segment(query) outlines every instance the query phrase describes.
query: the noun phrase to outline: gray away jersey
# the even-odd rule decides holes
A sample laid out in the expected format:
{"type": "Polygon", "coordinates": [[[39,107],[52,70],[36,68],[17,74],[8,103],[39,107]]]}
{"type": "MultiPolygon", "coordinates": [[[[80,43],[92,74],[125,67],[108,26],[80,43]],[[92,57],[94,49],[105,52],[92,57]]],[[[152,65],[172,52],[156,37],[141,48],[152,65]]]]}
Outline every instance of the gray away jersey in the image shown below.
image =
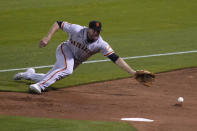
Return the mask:
{"type": "Polygon", "coordinates": [[[100,35],[99,36],[98,40],[92,43],[88,43],[87,40],[87,33],[88,29],[87,27],[74,24],[71,24],[67,22],[63,22],[61,26],[62,30],[68,33],[69,37],[69,38],[66,42],[66,44],[71,50],[74,56],[75,60],[75,62],[80,63],[81,63],[86,60],[91,56],[99,52],[101,52],[104,56],[108,56],[115,52],[113,50],[108,43],[104,41],[100,35]]]}

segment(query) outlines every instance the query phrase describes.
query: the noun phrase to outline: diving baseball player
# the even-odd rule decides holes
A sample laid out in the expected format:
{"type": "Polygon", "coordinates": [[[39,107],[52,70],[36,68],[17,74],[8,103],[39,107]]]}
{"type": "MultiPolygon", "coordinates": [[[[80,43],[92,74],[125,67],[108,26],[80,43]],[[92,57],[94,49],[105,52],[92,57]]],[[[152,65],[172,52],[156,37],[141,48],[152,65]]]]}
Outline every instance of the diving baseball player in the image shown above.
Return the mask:
{"type": "Polygon", "coordinates": [[[19,80],[23,79],[32,80],[36,82],[35,84],[30,85],[30,91],[40,94],[43,91],[48,87],[57,81],[68,76],[72,74],[73,70],[77,67],[83,62],[93,55],[100,52],[101,53],[106,57],[110,59],[117,65],[132,75],[136,75],[136,71],[131,68],[124,60],[117,55],[106,41],[104,41],[100,35],[101,30],[102,26],[101,22],[97,21],[93,21],[89,22],[89,27],[82,26],[75,24],[71,24],[65,21],[58,21],[53,24],[53,25],[46,36],[40,41],[39,45],[41,48],[47,46],[54,33],[61,29],[65,32],[67,32],[69,36],[68,40],[62,43],[57,47],[56,54],[56,62],[53,68],[46,74],[39,73],[35,73],[35,70],[31,68],[24,72],[16,74],[14,77],[15,80],[19,80]]]}

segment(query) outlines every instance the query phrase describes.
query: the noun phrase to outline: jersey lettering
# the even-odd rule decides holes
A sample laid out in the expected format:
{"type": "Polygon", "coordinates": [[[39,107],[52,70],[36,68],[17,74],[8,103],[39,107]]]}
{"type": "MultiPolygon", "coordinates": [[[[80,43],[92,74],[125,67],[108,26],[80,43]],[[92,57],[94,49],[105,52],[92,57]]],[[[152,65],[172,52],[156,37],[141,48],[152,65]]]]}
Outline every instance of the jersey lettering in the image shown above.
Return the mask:
{"type": "Polygon", "coordinates": [[[83,45],[77,42],[72,40],[71,38],[70,40],[71,44],[80,49],[87,53],[87,54],[91,56],[92,54],[92,52],[88,49],[86,45],[83,45]]]}

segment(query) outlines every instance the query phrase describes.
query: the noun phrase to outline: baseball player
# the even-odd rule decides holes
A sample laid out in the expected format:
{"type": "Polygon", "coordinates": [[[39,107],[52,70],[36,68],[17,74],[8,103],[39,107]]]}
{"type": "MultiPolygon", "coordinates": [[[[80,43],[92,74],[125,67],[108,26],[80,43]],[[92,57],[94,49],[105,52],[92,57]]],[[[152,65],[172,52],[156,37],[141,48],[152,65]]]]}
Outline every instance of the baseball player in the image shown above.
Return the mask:
{"type": "Polygon", "coordinates": [[[35,70],[31,68],[24,72],[19,73],[14,76],[14,80],[19,80],[23,79],[32,80],[36,82],[35,84],[30,85],[30,91],[39,94],[43,91],[48,87],[57,81],[68,76],[72,74],[73,70],[77,67],[83,62],[93,55],[100,52],[101,53],[106,57],[107,57],[117,65],[132,75],[136,75],[136,71],[131,68],[125,61],[116,54],[107,42],[103,40],[100,34],[102,27],[102,26],[101,22],[97,21],[93,21],[89,22],[89,27],[81,26],[76,24],[72,24],[65,21],[58,21],[53,24],[53,25],[46,36],[40,41],[39,45],[41,48],[47,46],[49,42],[54,34],[56,32],[61,29],[65,32],[67,32],[69,36],[68,40],[62,43],[57,47],[56,56],[56,62],[52,69],[46,74],[39,73],[35,73],[35,70]]]}

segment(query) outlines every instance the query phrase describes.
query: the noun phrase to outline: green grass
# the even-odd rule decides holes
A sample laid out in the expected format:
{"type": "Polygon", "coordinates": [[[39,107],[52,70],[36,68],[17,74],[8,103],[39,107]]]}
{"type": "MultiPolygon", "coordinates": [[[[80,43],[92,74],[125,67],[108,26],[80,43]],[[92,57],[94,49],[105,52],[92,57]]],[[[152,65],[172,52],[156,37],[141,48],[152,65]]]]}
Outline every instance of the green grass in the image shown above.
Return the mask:
{"type": "MultiPolygon", "coordinates": [[[[55,21],[60,20],[87,26],[88,22],[95,19],[102,21],[103,27],[102,37],[106,40],[121,57],[146,55],[171,52],[197,50],[197,41],[196,37],[197,31],[197,1],[193,0],[122,0],[55,0],[43,0],[39,1],[31,0],[0,0],[0,70],[7,69],[28,67],[54,64],[56,47],[60,43],[68,38],[67,34],[61,31],[56,33],[48,46],[42,49],[38,48],[38,43],[46,34],[51,26],[55,21]]],[[[100,130],[105,131],[118,130],[125,131],[134,129],[126,123],[112,123],[85,121],[76,121],[52,119],[46,119],[19,117],[12,117],[0,116],[0,131],[40,131],[76,130],[85,131],[89,130],[94,131],[100,130]]],[[[83,64],[69,77],[58,82],[53,85],[54,88],[61,88],[75,85],[108,80],[129,77],[129,75],[111,62],[105,62],[105,63],[83,64]]],[[[197,53],[179,55],[155,57],[127,60],[126,62],[135,69],[146,69],[155,72],[162,72],[177,69],[197,66],[197,53]]],[[[8,72],[0,73],[0,91],[10,91],[27,92],[29,87],[30,81],[21,81],[17,82],[13,81],[13,75],[18,72],[8,72]]],[[[106,59],[100,54],[91,57],[90,60],[101,59],[106,59]]],[[[39,72],[47,72],[49,68],[36,70],[39,72]]]]}
{"type": "MultiPolygon", "coordinates": [[[[64,20],[82,25],[86,25],[90,20],[97,19],[103,22],[103,28],[102,37],[112,46],[116,53],[122,57],[131,56],[135,56],[162,53],[182,51],[197,50],[197,41],[196,37],[197,31],[197,16],[195,15],[197,12],[196,8],[197,2],[193,0],[188,1],[186,0],[162,0],[158,1],[154,0],[149,1],[145,0],[97,0],[93,2],[90,0],[77,1],[69,0],[59,0],[55,1],[49,0],[36,1],[30,0],[17,0],[8,1],[2,0],[0,3],[0,53],[0,70],[7,69],[28,67],[54,64],[55,60],[55,53],[57,45],[61,42],[67,39],[68,35],[61,31],[57,32],[48,46],[42,49],[38,48],[38,43],[42,37],[46,35],[51,25],[57,20],[64,20]]],[[[69,77],[53,85],[53,87],[58,88],[66,87],[74,85],[121,78],[129,77],[129,75],[110,62],[106,62],[104,63],[86,64],[82,65],[69,77]]],[[[134,69],[147,69],[154,72],[161,72],[176,69],[192,67],[196,67],[197,63],[196,59],[197,53],[189,54],[169,56],[155,57],[139,59],[126,60],[134,69]]],[[[12,80],[13,75],[18,72],[7,72],[5,73],[0,73],[0,90],[5,91],[15,91],[28,92],[29,81],[16,82],[12,80]]],[[[101,59],[106,59],[100,54],[91,57],[90,60],[101,59]]],[[[49,68],[36,70],[39,72],[47,72],[49,68]]]]}
{"type": "Polygon", "coordinates": [[[137,131],[136,129],[129,124],[128,123],[114,122],[110,122],[94,121],[90,121],[70,120],[55,119],[39,118],[34,118],[24,117],[6,116],[0,116],[0,127],[1,131],[137,131]]]}

